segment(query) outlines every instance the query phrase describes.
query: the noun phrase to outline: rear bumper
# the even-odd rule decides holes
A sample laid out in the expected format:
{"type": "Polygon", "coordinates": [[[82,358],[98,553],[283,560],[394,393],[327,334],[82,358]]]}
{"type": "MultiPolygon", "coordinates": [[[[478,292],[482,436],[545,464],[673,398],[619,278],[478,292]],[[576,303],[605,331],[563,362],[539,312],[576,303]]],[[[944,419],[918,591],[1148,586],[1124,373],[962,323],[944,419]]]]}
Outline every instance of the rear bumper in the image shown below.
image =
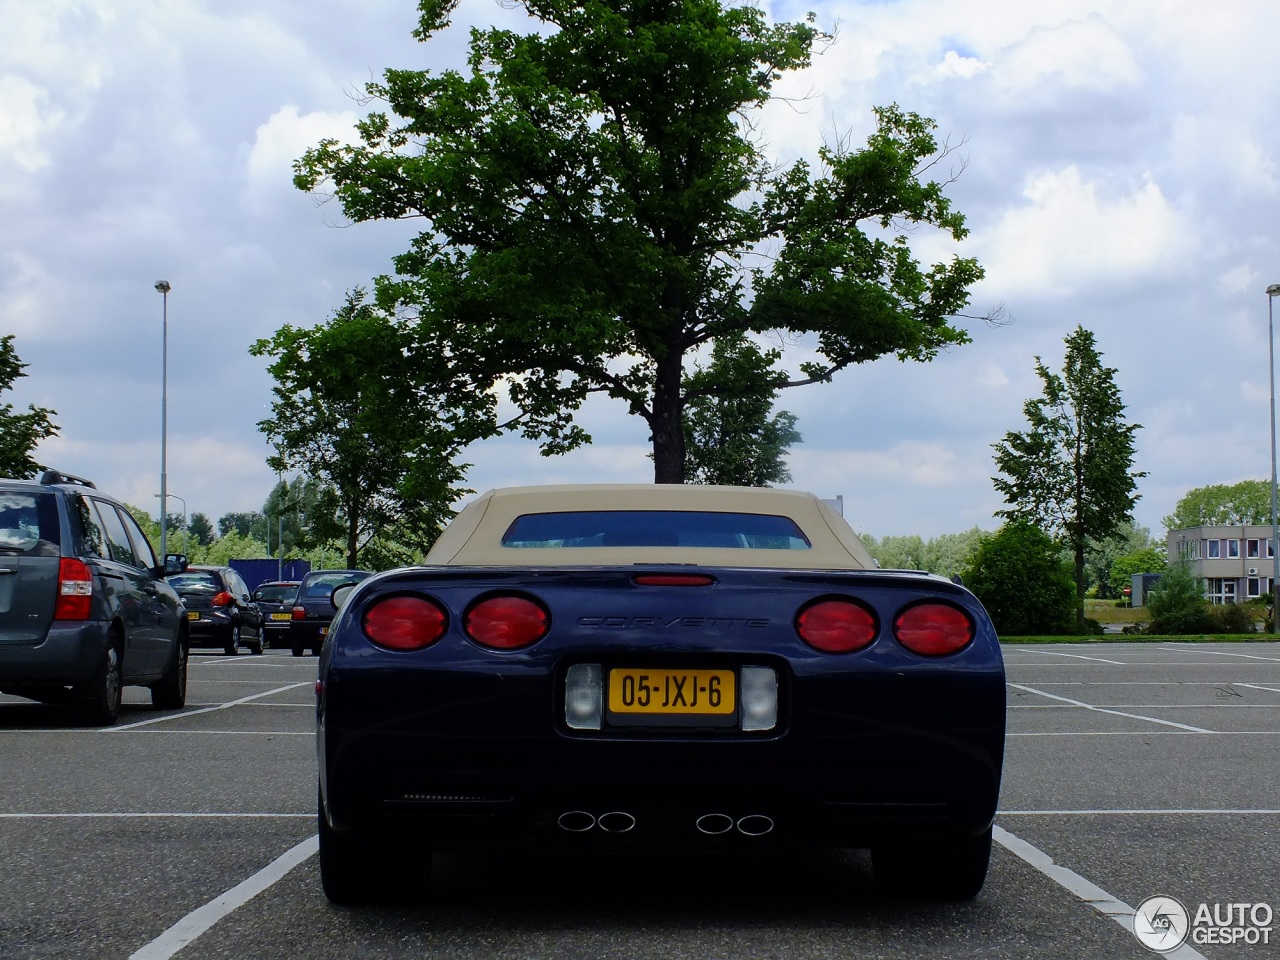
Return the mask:
{"type": "Polygon", "coordinates": [[[207,611],[200,611],[197,619],[188,619],[190,646],[220,646],[225,643],[232,627],[232,619],[225,614],[207,611]]]}
{"type": "Polygon", "coordinates": [[[766,735],[582,734],[558,725],[550,686],[512,676],[460,679],[455,673],[448,698],[443,689],[410,691],[383,682],[372,685],[367,700],[349,676],[327,685],[319,739],[322,788],[331,826],[343,832],[416,836],[437,849],[531,842],[614,848],[668,846],[682,848],[745,843],[785,842],[844,847],[978,835],[991,825],[999,795],[1004,735],[1004,676],[933,678],[912,685],[895,676],[856,676],[844,684],[796,682],[789,711],[776,732],[766,735]],[[634,817],[634,826],[621,830],[604,827],[600,817],[612,812],[634,817]],[[744,820],[765,830],[739,828],[744,820]]]}
{"type": "Polygon", "coordinates": [[[109,640],[109,621],[54,621],[44,641],[37,644],[0,644],[0,689],[16,690],[26,686],[58,686],[86,682],[94,676],[100,665],[109,640]]]}

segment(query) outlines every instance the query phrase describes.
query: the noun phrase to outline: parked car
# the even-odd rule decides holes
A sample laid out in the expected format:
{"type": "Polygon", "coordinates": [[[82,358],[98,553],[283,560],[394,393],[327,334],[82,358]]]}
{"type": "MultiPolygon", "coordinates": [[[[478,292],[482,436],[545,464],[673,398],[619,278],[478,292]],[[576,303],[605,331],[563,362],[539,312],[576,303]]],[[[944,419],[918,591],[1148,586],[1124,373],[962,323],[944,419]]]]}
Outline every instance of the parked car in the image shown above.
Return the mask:
{"type": "Polygon", "coordinates": [[[269,581],[261,584],[252,594],[262,613],[265,633],[265,645],[274,648],[288,647],[292,617],[292,610],[300,582],[295,580],[290,581],[269,581]]]}
{"type": "Polygon", "coordinates": [[[290,636],[292,655],[300,658],[308,648],[313,654],[318,655],[335,611],[331,601],[333,590],[341,584],[361,581],[372,575],[369,571],[357,570],[334,569],[308,572],[302,579],[291,612],[292,617],[290,636]]]}
{"type": "Polygon", "coordinates": [[[221,646],[227,656],[236,656],[243,642],[255,654],[262,654],[264,647],[263,614],[251,596],[247,585],[234,569],[222,566],[189,566],[184,572],[168,575],[169,582],[186,607],[191,644],[196,645],[221,646]]]}
{"type": "MultiPolygon", "coordinates": [[[[125,506],[85,479],[46,470],[38,480],[0,479],[0,692],[44,702],[71,704],[93,725],[110,725],[118,718],[123,685],[149,686],[154,707],[177,710],[185,705],[187,681],[188,625],[181,601],[165,579],[166,568],[125,506]]],[[[184,567],[185,557],[173,554],[165,560],[169,571],[184,567]]]]}
{"type": "Polygon", "coordinates": [[[650,484],[511,488],[491,491],[465,507],[437,539],[421,566],[388,571],[333,593],[336,614],[318,672],[319,868],[325,894],[338,904],[421,896],[429,887],[433,852],[531,843],[580,851],[755,850],[774,844],[869,849],[877,881],[896,895],[964,899],[976,896],[986,878],[1002,770],[1005,729],[1005,677],[998,637],[982,604],[958,583],[922,572],[880,570],[846,521],[818,497],[790,490],[650,484]]]}

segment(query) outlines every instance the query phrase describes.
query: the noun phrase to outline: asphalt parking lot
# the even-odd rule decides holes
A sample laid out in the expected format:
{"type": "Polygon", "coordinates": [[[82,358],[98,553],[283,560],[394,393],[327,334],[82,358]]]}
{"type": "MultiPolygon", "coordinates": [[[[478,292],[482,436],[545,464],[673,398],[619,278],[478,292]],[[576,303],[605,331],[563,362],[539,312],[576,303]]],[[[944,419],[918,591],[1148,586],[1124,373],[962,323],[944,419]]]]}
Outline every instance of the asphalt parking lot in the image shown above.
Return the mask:
{"type": "Polygon", "coordinates": [[[1192,936],[1171,957],[1258,958],[1280,955],[1272,911],[1280,900],[1280,644],[1107,644],[1007,647],[1009,735],[996,847],[987,886],[973,903],[899,903],[878,896],[863,852],[805,852],[724,858],[560,858],[519,853],[439,857],[426,903],[415,908],[347,910],[330,907],[321,893],[314,854],[313,657],[192,655],[188,707],[180,713],[153,711],[146,690],[129,689],[119,725],[105,730],[82,730],[56,709],[0,696],[0,958],[410,958],[635,958],[1026,957],[1158,957],[1132,934],[1133,911],[1154,897],[1176,898],[1188,910],[1192,936]]]}

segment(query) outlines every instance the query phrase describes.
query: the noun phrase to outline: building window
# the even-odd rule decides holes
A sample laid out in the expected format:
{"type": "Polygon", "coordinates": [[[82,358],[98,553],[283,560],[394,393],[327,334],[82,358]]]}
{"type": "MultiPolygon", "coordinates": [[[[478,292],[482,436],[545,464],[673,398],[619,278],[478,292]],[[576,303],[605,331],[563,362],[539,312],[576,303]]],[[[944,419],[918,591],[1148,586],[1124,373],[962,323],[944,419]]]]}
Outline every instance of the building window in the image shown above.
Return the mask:
{"type": "Polygon", "coordinates": [[[1206,557],[1210,559],[1216,559],[1221,557],[1221,541],[1216,539],[1211,539],[1206,541],[1207,545],[1206,557]]]}
{"type": "Polygon", "coordinates": [[[1260,597],[1262,593],[1261,589],[1262,579],[1258,577],[1248,577],[1246,585],[1246,594],[1249,599],[1254,599],[1260,597]]]}
{"type": "Polygon", "coordinates": [[[1221,604],[1232,603],[1236,602],[1237,586],[1237,580],[1230,578],[1207,578],[1207,598],[1211,604],[1221,604]]]}
{"type": "Polygon", "coordinates": [[[1229,558],[1240,558],[1240,541],[1237,539],[1230,539],[1225,541],[1226,545],[1226,556],[1229,558]]]}
{"type": "Polygon", "coordinates": [[[1261,556],[1260,549],[1260,540],[1255,538],[1246,540],[1246,558],[1258,558],[1261,556]]]}

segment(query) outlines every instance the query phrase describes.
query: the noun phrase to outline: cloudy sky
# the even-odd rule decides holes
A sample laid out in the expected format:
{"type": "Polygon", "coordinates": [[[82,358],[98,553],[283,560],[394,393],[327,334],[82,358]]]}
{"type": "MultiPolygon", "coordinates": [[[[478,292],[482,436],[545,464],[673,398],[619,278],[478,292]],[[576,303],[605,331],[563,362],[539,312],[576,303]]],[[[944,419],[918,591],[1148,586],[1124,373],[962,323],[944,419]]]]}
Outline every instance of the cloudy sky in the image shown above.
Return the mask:
{"type": "MultiPolygon", "coordinates": [[[[882,360],[781,397],[805,438],[789,458],[795,486],[845,500],[845,514],[859,532],[926,536],[997,525],[991,444],[1024,425],[1022,403],[1041,392],[1033,358],[1060,369],[1064,339],[1079,323],[1093,331],[1136,423],[1141,498],[1135,516],[1157,536],[1179,496],[1196,486],[1270,476],[1267,284],[1280,281],[1280,51],[1280,7],[1272,0],[902,0],[765,3],[775,19],[800,19],[810,8],[839,37],[806,74],[788,78],[781,91],[795,102],[768,109],[762,128],[782,161],[812,155],[825,136],[867,136],[873,105],[893,102],[935,119],[964,171],[949,191],[973,231],[960,249],[987,267],[972,303],[975,314],[1002,305],[1012,322],[996,328],[970,323],[973,342],[924,365],[882,360]]],[[[255,424],[269,413],[271,380],[246,347],[285,323],[305,326],[326,319],[348,289],[386,271],[411,234],[405,224],[345,224],[338,209],[292,188],[290,163],[324,136],[352,139],[351,124],[365,112],[352,94],[388,67],[440,69],[462,63],[466,33],[457,28],[424,45],[413,42],[414,0],[0,0],[0,333],[12,333],[28,375],[0,400],[55,408],[62,435],[39,448],[38,458],[149,508],[159,493],[162,299],[153,284],[168,279],[168,490],[215,520],[225,512],[259,509],[276,479],[263,464],[269,449],[255,424]]],[[[495,441],[469,451],[471,487],[563,481],[650,481],[644,425],[607,401],[585,412],[595,445],[550,461],[521,441],[495,441]]],[[[454,23],[518,23],[517,13],[493,0],[463,0],[454,23]]],[[[923,256],[946,252],[932,236],[916,237],[923,256]]]]}

